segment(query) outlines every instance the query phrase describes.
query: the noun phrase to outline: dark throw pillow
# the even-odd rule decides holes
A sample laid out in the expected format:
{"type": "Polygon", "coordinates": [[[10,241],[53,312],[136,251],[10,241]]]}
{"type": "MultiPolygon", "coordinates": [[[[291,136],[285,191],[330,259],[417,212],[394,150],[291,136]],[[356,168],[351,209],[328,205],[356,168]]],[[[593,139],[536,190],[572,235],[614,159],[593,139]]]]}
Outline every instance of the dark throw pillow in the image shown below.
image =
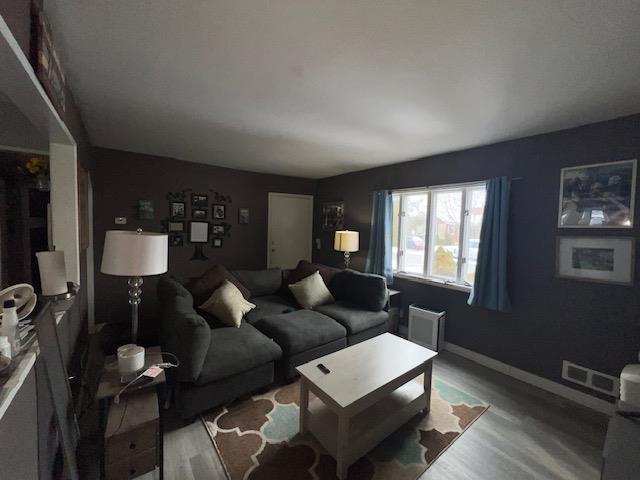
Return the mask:
{"type": "Polygon", "coordinates": [[[206,272],[200,277],[191,283],[189,287],[194,300],[194,305],[198,306],[205,302],[212,294],[218,288],[227,280],[236,286],[240,291],[245,299],[249,299],[251,295],[250,291],[222,265],[216,265],[206,272]]]}

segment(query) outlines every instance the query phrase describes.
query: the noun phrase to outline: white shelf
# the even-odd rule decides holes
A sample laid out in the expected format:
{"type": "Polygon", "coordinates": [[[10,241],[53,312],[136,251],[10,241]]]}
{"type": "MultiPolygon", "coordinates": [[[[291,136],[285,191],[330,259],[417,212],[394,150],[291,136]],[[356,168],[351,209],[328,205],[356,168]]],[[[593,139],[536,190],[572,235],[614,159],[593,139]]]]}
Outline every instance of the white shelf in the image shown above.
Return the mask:
{"type": "MultiPolygon", "coordinates": [[[[402,426],[412,417],[425,407],[427,400],[422,382],[409,381],[376,403],[359,413],[350,420],[348,441],[350,456],[347,462],[352,463],[364,455],[390,434],[402,426]]],[[[336,448],[338,425],[337,415],[319,399],[317,398],[309,402],[309,412],[308,425],[311,432],[332,456],[336,457],[336,448]]]]}

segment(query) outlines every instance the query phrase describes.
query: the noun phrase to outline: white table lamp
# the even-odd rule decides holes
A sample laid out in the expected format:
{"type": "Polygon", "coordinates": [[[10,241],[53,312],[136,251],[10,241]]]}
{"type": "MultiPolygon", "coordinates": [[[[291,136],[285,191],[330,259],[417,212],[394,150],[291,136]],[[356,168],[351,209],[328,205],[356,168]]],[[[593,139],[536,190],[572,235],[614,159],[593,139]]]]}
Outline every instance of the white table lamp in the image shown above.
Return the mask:
{"type": "Polygon", "coordinates": [[[342,231],[336,231],[334,241],[334,250],[344,252],[344,262],[345,268],[349,268],[350,260],[350,253],[355,252],[359,250],[359,232],[346,230],[342,231]]]}
{"type": "Polygon", "coordinates": [[[131,306],[132,334],[132,341],[134,345],[137,339],[138,321],[138,306],[141,301],[143,279],[140,277],[163,274],[168,271],[168,235],[164,234],[145,232],[140,229],[136,231],[124,231],[112,230],[106,232],[101,268],[101,272],[105,274],[130,277],[128,281],[129,289],[129,302],[131,306]]]}

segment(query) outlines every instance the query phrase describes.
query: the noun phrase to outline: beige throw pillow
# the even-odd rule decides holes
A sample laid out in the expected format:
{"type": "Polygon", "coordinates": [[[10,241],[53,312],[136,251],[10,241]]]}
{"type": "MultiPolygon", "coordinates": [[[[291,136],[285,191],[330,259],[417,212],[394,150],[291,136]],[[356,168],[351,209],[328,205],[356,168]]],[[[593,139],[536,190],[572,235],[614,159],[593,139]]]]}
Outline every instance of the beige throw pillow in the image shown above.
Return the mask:
{"type": "Polygon", "coordinates": [[[213,292],[209,298],[199,308],[213,315],[226,325],[240,327],[243,316],[257,306],[245,300],[241,292],[234,284],[227,280],[225,280],[222,285],[213,292]]]}
{"type": "Polygon", "coordinates": [[[318,271],[296,283],[289,284],[290,290],[298,303],[305,309],[312,309],[320,305],[334,302],[332,295],[326,286],[319,272],[318,271]]]}

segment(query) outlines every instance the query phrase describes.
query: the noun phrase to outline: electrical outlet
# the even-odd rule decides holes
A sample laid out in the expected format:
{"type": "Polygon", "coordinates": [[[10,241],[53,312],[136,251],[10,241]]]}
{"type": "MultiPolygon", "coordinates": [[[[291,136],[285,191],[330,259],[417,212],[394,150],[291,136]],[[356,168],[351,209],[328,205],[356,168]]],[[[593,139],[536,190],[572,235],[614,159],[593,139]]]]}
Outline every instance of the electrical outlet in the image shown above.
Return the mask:
{"type": "Polygon", "coordinates": [[[114,222],[118,225],[123,225],[127,224],[127,218],[125,217],[115,217],[114,222]]]}

